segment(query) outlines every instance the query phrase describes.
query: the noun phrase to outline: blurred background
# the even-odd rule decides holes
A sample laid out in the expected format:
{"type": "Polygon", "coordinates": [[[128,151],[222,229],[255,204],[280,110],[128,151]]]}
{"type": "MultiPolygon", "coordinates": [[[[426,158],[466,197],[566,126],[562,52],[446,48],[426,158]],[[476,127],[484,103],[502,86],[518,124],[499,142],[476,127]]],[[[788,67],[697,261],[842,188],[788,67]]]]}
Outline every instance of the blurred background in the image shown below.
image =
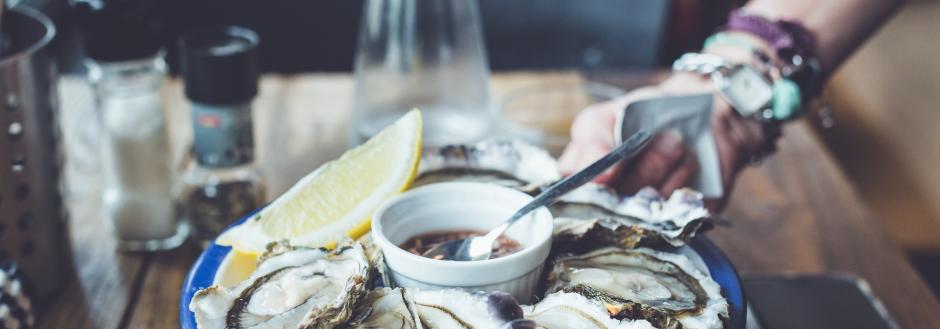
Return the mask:
{"type": "MultiPolygon", "coordinates": [[[[935,290],[940,292],[940,153],[940,115],[934,98],[940,82],[940,63],[933,58],[940,50],[934,35],[940,28],[940,1],[911,1],[834,75],[824,94],[823,111],[832,116],[813,116],[818,132],[890,235],[906,252],[935,290]]],[[[481,0],[481,13],[492,70],[551,69],[573,68],[588,72],[611,69],[648,70],[665,67],[683,52],[698,49],[703,39],[723,21],[729,9],[741,1],[678,0],[672,1],[624,0],[541,0],[519,1],[481,0]],[[546,52],[553,56],[535,56],[546,52]]],[[[264,72],[291,73],[315,71],[351,71],[362,0],[162,0],[158,7],[169,16],[164,37],[170,45],[181,31],[203,26],[230,24],[242,25],[257,31],[263,41],[260,50],[261,67],[264,72]]],[[[82,74],[80,42],[65,0],[15,0],[43,11],[55,21],[60,30],[54,44],[63,73],[82,74]]],[[[178,69],[171,45],[169,60],[172,72],[178,69]]]]}
{"type": "MultiPolygon", "coordinates": [[[[624,68],[651,68],[669,63],[682,52],[697,49],[701,43],[724,19],[734,2],[687,0],[669,1],[617,0],[593,0],[590,6],[563,0],[507,2],[495,0],[481,0],[480,6],[491,69],[496,70],[565,68],[595,69],[624,68]]],[[[292,73],[311,71],[348,71],[352,69],[358,30],[363,1],[287,0],[264,2],[245,0],[207,0],[193,1],[172,0],[155,3],[167,19],[163,37],[171,49],[167,59],[174,71],[178,69],[173,42],[181,33],[199,27],[232,24],[248,27],[259,34],[264,43],[260,51],[262,69],[267,72],[292,73]]],[[[74,72],[82,70],[77,61],[81,56],[73,18],[68,16],[68,5],[66,0],[19,0],[26,4],[44,9],[62,29],[59,38],[66,70],[74,72]]]]}

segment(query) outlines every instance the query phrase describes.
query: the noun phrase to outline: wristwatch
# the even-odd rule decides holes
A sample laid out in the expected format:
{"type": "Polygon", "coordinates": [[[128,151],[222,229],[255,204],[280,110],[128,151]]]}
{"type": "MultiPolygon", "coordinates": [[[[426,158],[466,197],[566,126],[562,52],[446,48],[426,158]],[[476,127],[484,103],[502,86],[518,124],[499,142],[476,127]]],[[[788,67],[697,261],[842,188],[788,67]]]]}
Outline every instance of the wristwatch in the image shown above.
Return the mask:
{"type": "Polygon", "coordinates": [[[744,63],[732,63],[717,55],[711,54],[689,53],[682,56],[673,63],[673,71],[692,72],[709,76],[715,84],[721,97],[729,103],[741,116],[754,118],[761,122],[765,137],[765,142],[756,154],[752,154],[749,160],[750,164],[757,164],[767,155],[775,151],[776,147],[775,142],[780,135],[780,122],[795,117],[800,107],[800,91],[794,82],[784,79],[772,79],[760,68],[752,64],[744,63]]]}
{"type": "Polygon", "coordinates": [[[718,55],[697,53],[686,53],[673,63],[673,71],[694,72],[708,76],[713,80],[720,96],[732,106],[742,117],[752,117],[762,121],[783,121],[794,117],[800,108],[800,91],[794,82],[784,79],[772,79],[765,69],[749,63],[731,63],[718,55]]]}

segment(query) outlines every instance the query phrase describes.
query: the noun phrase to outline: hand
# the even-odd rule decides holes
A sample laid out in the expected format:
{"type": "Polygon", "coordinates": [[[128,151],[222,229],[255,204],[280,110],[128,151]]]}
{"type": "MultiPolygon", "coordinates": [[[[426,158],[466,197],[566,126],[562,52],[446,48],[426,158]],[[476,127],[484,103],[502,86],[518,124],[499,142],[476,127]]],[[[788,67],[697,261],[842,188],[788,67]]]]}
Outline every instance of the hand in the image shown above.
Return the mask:
{"type": "MultiPolygon", "coordinates": [[[[571,129],[571,141],[560,158],[560,166],[563,174],[570,174],[588,165],[610,151],[615,145],[614,132],[618,110],[622,111],[631,102],[660,96],[710,92],[715,91],[709,80],[694,74],[676,74],[660,84],[635,90],[622,97],[609,102],[592,105],[584,110],[577,116],[571,129]]],[[[689,185],[699,169],[693,152],[683,143],[680,133],[666,131],[656,135],[647,150],[637,158],[628,169],[617,165],[595,179],[596,182],[606,184],[627,194],[636,193],[640,188],[648,186],[656,188],[661,195],[667,196],[677,189],[689,185]]],[[[724,192],[721,198],[705,201],[711,211],[719,211],[723,208],[738,173],[763,146],[766,136],[761,124],[755,120],[741,117],[729,104],[716,95],[711,125],[711,130],[716,143],[724,192]]]]}

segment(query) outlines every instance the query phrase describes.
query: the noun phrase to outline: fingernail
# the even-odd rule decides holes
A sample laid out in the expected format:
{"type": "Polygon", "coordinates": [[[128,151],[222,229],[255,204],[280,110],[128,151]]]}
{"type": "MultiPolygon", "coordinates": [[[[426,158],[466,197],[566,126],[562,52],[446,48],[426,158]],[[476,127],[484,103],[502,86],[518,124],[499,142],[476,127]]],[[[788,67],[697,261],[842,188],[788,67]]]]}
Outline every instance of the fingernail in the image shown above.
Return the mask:
{"type": "Polygon", "coordinates": [[[655,147],[658,151],[663,152],[671,152],[682,146],[683,136],[679,131],[675,130],[669,130],[660,134],[659,138],[657,139],[655,147]]]}

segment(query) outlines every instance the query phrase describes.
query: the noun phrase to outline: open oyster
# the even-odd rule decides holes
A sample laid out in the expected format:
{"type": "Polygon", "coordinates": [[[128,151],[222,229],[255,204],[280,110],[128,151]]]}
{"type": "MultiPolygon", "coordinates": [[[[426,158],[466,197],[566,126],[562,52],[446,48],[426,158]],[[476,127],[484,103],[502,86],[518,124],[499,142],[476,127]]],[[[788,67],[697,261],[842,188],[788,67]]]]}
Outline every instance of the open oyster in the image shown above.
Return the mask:
{"type": "Polygon", "coordinates": [[[379,245],[374,242],[371,234],[365,234],[357,240],[362,246],[366,255],[370,262],[369,266],[370,269],[371,287],[392,287],[392,285],[385,262],[384,255],[379,245]]]}
{"type": "Polygon", "coordinates": [[[362,246],[356,242],[344,240],[333,250],[310,248],[295,248],[282,244],[271,244],[268,252],[261,257],[257,268],[247,280],[233,287],[226,288],[218,285],[213,285],[196,293],[189,307],[195,314],[198,329],[227,328],[333,328],[349,319],[353,308],[366,293],[370,264],[362,246]]]}
{"type": "Polygon", "coordinates": [[[354,319],[343,328],[356,328],[417,329],[421,328],[413,298],[410,293],[403,288],[378,288],[371,291],[365,299],[355,311],[354,319]]]}
{"type": "Polygon", "coordinates": [[[524,307],[525,318],[535,322],[538,328],[555,329],[601,329],[605,328],[628,329],[650,329],[654,328],[652,324],[644,320],[620,319],[612,317],[608,308],[602,302],[588,298],[579,294],[566,292],[558,292],[547,295],[542,301],[534,305],[524,307]]]}
{"type": "Polygon", "coordinates": [[[472,145],[450,145],[426,152],[422,156],[418,171],[418,175],[413,185],[415,187],[445,181],[473,181],[490,183],[527,191],[531,191],[544,184],[558,180],[560,177],[556,162],[545,150],[517,141],[487,141],[472,145]]]}
{"type": "Polygon", "coordinates": [[[473,328],[488,329],[511,328],[528,328],[532,325],[526,321],[522,320],[523,312],[520,306],[510,294],[501,292],[481,293],[469,293],[456,289],[448,290],[428,290],[414,291],[414,299],[417,306],[418,315],[423,328],[434,329],[456,329],[473,328]]]}
{"type": "Polygon", "coordinates": [[[584,254],[559,257],[548,277],[547,284],[548,292],[561,291],[577,293],[605,305],[613,317],[623,319],[645,319],[651,322],[658,328],[704,328],[715,329],[723,327],[728,318],[728,304],[721,294],[719,285],[707,275],[698,270],[686,256],[644,248],[630,249],[610,247],[595,250],[584,254]]]}
{"type": "Polygon", "coordinates": [[[681,246],[688,242],[707,220],[709,213],[704,204],[702,194],[689,189],[676,190],[668,199],[661,198],[656,191],[650,188],[643,189],[633,196],[623,197],[614,191],[597,184],[587,184],[564,196],[549,208],[555,218],[555,228],[553,249],[567,251],[583,251],[602,246],[618,246],[626,248],[641,246],[681,246]]]}

